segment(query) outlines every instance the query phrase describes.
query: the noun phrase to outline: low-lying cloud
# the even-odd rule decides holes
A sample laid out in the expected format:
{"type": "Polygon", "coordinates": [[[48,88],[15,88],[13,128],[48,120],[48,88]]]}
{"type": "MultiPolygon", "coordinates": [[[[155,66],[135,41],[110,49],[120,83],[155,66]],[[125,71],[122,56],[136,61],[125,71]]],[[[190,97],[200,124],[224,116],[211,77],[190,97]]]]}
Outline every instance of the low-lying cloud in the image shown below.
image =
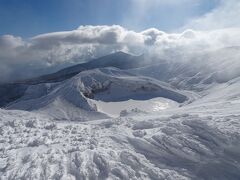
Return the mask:
{"type": "Polygon", "coordinates": [[[0,68],[2,76],[1,81],[5,81],[12,79],[26,78],[53,70],[72,64],[83,62],[84,60],[98,57],[118,51],[124,51],[133,54],[142,54],[157,55],[161,58],[168,59],[174,58],[172,54],[178,55],[207,50],[235,46],[240,46],[240,29],[238,28],[225,29],[209,31],[201,31],[187,30],[182,33],[176,34],[169,34],[153,28],[140,32],[131,31],[117,25],[111,26],[81,26],[77,29],[72,31],[50,33],[40,35],[24,41],[21,37],[15,37],[11,35],[5,35],[0,37],[0,54],[1,66],[0,68]]]}

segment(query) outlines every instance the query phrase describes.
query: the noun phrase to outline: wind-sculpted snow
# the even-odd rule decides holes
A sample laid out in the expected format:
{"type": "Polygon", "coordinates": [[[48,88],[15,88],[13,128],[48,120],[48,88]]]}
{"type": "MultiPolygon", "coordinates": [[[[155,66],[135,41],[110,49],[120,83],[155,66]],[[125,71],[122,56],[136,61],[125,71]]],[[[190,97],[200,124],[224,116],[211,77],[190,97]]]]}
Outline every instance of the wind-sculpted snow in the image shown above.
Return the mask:
{"type": "Polygon", "coordinates": [[[1,147],[0,156],[0,175],[3,180],[6,179],[236,179],[240,179],[240,121],[239,123],[240,114],[223,116],[220,112],[214,116],[201,114],[192,114],[186,110],[184,114],[180,109],[175,112],[170,112],[152,116],[146,115],[126,117],[78,123],[74,122],[56,121],[45,116],[21,111],[0,110],[0,131],[1,135],[0,142],[1,147]]]}

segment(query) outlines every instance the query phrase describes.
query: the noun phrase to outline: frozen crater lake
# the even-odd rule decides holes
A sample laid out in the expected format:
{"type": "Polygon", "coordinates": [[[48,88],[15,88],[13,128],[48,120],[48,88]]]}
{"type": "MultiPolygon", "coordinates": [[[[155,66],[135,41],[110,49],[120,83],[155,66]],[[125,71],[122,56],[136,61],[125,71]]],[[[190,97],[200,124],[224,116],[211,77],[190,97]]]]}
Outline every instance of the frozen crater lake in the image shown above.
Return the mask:
{"type": "Polygon", "coordinates": [[[130,99],[125,101],[113,102],[95,101],[95,103],[97,106],[98,111],[108,115],[112,117],[118,117],[122,111],[127,110],[125,111],[130,111],[134,109],[139,109],[137,110],[143,111],[149,113],[159,112],[167,109],[174,108],[178,107],[179,105],[180,104],[172,100],[160,97],[156,97],[158,98],[147,99],[149,100],[136,100],[130,99]]]}

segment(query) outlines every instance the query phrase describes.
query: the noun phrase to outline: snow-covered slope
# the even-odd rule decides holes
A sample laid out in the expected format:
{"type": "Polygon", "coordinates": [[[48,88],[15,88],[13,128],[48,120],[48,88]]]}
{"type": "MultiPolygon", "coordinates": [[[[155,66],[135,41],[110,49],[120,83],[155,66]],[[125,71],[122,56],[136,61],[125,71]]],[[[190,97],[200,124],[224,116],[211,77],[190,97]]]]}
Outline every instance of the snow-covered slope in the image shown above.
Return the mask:
{"type": "Polygon", "coordinates": [[[162,60],[157,64],[151,65],[129,70],[127,71],[133,73],[142,75],[154,78],[168,83],[175,87],[182,89],[187,89],[193,91],[197,91],[200,93],[204,90],[214,86],[215,84],[228,82],[229,81],[240,76],[239,67],[240,69],[239,57],[240,59],[240,47],[230,47],[221,49],[199,52],[189,53],[185,52],[179,55],[178,54],[171,58],[167,60],[162,60]]]}

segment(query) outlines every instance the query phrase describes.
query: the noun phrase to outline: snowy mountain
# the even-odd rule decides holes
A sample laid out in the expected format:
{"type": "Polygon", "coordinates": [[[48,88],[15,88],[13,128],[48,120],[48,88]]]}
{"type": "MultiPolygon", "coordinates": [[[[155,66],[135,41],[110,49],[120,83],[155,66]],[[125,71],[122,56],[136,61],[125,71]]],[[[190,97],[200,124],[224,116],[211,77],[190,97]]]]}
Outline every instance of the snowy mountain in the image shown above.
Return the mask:
{"type": "Polygon", "coordinates": [[[180,92],[181,91],[174,90],[159,81],[152,79],[131,74],[115,68],[103,68],[101,69],[96,69],[82,72],[70,79],[59,83],[43,83],[29,86],[22,97],[11,103],[6,106],[7,109],[14,109],[32,111],[39,111],[44,112],[46,111],[57,119],[64,120],[78,120],[83,121],[89,119],[98,119],[107,118],[103,114],[99,112],[95,103],[96,100],[105,102],[124,101],[131,99],[144,100],[150,99],[156,97],[161,97],[181,103],[188,101],[190,99],[185,95],[180,92]]]}
{"type": "Polygon", "coordinates": [[[223,180],[227,179],[236,180],[240,179],[240,92],[240,78],[238,68],[238,48],[228,48],[205,52],[200,52],[196,59],[191,57],[183,61],[172,61],[162,60],[157,64],[151,65],[142,56],[138,57],[118,53],[117,57],[123,57],[116,60],[112,55],[88,62],[87,70],[81,65],[68,68],[53,74],[14,84],[5,84],[0,87],[0,102],[4,109],[0,109],[0,179],[98,179],[217,179],[223,180]],[[225,61],[227,57],[232,61],[225,61]],[[202,62],[197,58],[203,58],[202,62]]]}

